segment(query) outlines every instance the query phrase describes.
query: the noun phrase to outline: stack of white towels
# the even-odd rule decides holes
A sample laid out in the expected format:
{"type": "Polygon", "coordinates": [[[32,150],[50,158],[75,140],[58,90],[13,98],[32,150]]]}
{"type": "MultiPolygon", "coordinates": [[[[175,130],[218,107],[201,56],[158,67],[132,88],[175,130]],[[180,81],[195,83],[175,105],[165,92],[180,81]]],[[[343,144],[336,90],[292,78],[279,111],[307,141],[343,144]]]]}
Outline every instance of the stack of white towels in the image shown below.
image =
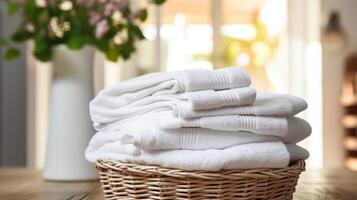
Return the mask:
{"type": "Polygon", "coordinates": [[[242,67],[231,67],[218,70],[208,70],[202,69],[163,73],[153,73],[122,82],[99,93],[90,104],[90,110],[91,118],[97,131],[86,150],[86,159],[92,162],[99,160],[113,160],[143,164],[156,165],[187,170],[205,170],[214,171],[224,169],[280,168],[286,167],[289,163],[308,158],[309,152],[295,144],[311,135],[311,126],[304,120],[293,116],[307,108],[307,104],[303,99],[289,95],[259,92],[250,86],[251,82],[249,76],[242,67]]]}

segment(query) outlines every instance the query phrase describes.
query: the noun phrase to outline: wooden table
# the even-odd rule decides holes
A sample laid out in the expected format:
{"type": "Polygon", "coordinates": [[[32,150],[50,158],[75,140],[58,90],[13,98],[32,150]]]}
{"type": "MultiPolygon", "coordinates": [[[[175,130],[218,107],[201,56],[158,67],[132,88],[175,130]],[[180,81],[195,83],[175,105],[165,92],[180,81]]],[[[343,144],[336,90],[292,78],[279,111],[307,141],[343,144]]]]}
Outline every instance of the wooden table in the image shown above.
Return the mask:
{"type": "MultiPolygon", "coordinates": [[[[75,183],[53,182],[44,182],[41,178],[41,174],[39,170],[21,169],[0,169],[0,200],[83,200],[87,199],[94,200],[104,200],[101,190],[99,182],[81,182],[75,183]]],[[[296,200],[357,200],[357,172],[353,172],[345,170],[323,170],[319,171],[308,171],[303,173],[300,179],[294,198],[296,200]]]]}

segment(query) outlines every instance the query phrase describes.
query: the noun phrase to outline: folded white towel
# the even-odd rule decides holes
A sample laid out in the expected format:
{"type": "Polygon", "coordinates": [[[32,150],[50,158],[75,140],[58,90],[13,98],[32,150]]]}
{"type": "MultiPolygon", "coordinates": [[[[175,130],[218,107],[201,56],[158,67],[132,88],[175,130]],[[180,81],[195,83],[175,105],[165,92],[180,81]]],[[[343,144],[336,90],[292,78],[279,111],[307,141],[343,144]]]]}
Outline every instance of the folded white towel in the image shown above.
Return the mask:
{"type": "Polygon", "coordinates": [[[216,90],[208,90],[182,93],[178,94],[164,95],[155,95],[146,97],[133,102],[125,106],[118,105],[118,101],[109,98],[106,102],[106,104],[98,104],[104,102],[99,102],[93,101],[90,105],[90,111],[93,122],[103,124],[112,122],[136,116],[148,112],[166,110],[175,110],[179,116],[181,112],[186,113],[190,111],[215,109],[227,106],[243,106],[252,104],[255,101],[256,93],[255,89],[248,87],[236,88],[232,89],[215,91],[216,90]]]}
{"type": "Polygon", "coordinates": [[[257,143],[275,141],[281,141],[285,143],[294,144],[299,142],[308,137],[310,134],[309,132],[297,134],[290,134],[285,136],[279,137],[257,134],[239,131],[238,132],[222,131],[218,131],[200,128],[187,128],[164,130],[153,127],[147,127],[137,130],[134,128],[123,128],[119,134],[123,135],[120,140],[123,145],[132,144],[140,149],[149,150],[187,149],[193,150],[216,149],[222,149],[238,145],[252,143],[257,143]]]}
{"type": "MultiPolygon", "coordinates": [[[[119,131],[98,132],[92,139],[90,145],[92,149],[98,149],[108,143],[112,143],[120,140],[122,146],[126,147],[130,147],[129,143],[140,149],[147,150],[158,150],[181,149],[199,150],[208,149],[222,149],[242,144],[275,141],[283,141],[284,143],[293,144],[298,143],[310,135],[310,132],[301,132],[279,137],[257,134],[239,131],[235,132],[225,131],[218,131],[201,128],[190,128],[172,129],[164,130],[148,124],[139,126],[132,124],[124,127],[119,131]]],[[[123,150],[123,153],[136,153],[139,151],[132,148],[123,150]]]]}
{"type": "Polygon", "coordinates": [[[90,105],[106,105],[110,108],[116,108],[121,107],[140,99],[151,95],[172,94],[192,91],[211,90],[218,90],[245,87],[249,86],[251,82],[249,75],[245,72],[244,68],[238,67],[231,67],[218,70],[212,70],[200,69],[172,72],[165,72],[149,74],[121,82],[107,89],[101,91],[91,103],[90,105]]]}
{"type": "Polygon", "coordinates": [[[238,88],[229,90],[213,91],[212,90],[184,93],[172,95],[160,95],[150,96],[134,102],[126,106],[115,108],[115,101],[111,101],[111,105],[100,105],[96,103],[92,102],[90,112],[93,122],[99,127],[105,124],[126,119],[149,112],[168,110],[173,110],[175,115],[184,118],[188,118],[208,116],[239,115],[279,116],[292,116],[306,109],[308,104],[301,98],[285,94],[278,94],[259,92],[256,99],[255,98],[255,89],[249,88],[238,88]],[[249,105],[255,100],[255,101],[253,105],[249,105]]]}
{"type": "Polygon", "coordinates": [[[215,149],[203,150],[172,150],[150,151],[140,150],[140,153],[134,155],[124,154],[113,149],[115,147],[121,146],[120,142],[105,144],[102,148],[94,150],[90,149],[86,149],[86,157],[88,161],[95,162],[98,160],[116,160],[124,162],[130,162],[154,165],[159,165],[165,167],[189,170],[202,170],[215,171],[223,169],[243,169],[266,168],[279,168],[286,167],[290,162],[294,162],[301,159],[307,159],[309,155],[307,151],[302,148],[295,145],[285,145],[281,142],[249,143],[251,144],[238,145],[228,148],[220,150],[215,149]],[[107,145],[111,146],[108,149],[107,145]]]}
{"type": "Polygon", "coordinates": [[[233,115],[246,115],[269,116],[293,116],[306,109],[307,105],[306,101],[301,98],[294,96],[286,94],[279,94],[264,92],[258,92],[255,101],[253,105],[241,106],[236,106],[220,108],[216,109],[204,110],[198,110],[184,109],[176,110],[177,114],[183,118],[188,118],[206,116],[233,115]]]}
{"type": "Polygon", "coordinates": [[[216,116],[184,119],[174,115],[172,111],[161,111],[163,112],[147,113],[130,119],[104,125],[93,124],[98,131],[104,131],[113,130],[111,131],[119,130],[129,123],[152,124],[161,129],[176,129],[188,127],[197,127],[225,131],[245,131],[265,135],[279,136],[307,134],[311,132],[311,127],[308,122],[302,119],[294,117],[287,117],[289,118],[281,117],[259,116],[242,116],[238,115],[216,116]]]}

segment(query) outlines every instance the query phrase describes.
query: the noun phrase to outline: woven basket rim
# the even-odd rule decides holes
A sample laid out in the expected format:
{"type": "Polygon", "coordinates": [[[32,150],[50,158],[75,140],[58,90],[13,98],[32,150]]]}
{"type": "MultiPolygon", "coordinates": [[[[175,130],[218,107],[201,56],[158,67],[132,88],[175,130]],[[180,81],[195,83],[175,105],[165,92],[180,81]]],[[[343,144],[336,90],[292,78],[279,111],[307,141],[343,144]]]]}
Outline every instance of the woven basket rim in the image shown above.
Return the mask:
{"type": "Polygon", "coordinates": [[[96,162],[98,170],[106,170],[121,171],[119,172],[130,174],[134,176],[136,175],[141,176],[164,176],[178,178],[195,178],[207,180],[223,179],[227,179],[238,180],[244,178],[264,179],[268,178],[275,179],[281,179],[287,176],[291,176],[298,175],[305,170],[305,160],[300,160],[293,164],[283,168],[268,168],[246,169],[225,170],[215,171],[190,170],[185,170],[169,168],[153,165],[147,165],[130,163],[126,163],[118,161],[112,160],[100,160],[96,162]]]}

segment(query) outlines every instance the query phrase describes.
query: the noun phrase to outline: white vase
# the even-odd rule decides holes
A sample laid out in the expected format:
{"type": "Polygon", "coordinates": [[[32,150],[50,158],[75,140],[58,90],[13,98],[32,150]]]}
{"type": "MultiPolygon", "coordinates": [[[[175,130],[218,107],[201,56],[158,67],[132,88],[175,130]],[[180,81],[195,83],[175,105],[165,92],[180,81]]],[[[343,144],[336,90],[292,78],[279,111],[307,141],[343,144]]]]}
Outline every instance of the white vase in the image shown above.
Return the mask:
{"type": "Polygon", "coordinates": [[[93,165],[85,160],[84,153],[90,139],[94,133],[89,115],[89,103],[93,96],[93,61],[95,49],[88,46],[78,51],[73,51],[64,46],[59,46],[54,49],[53,66],[54,71],[51,92],[49,130],[45,164],[43,174],[44,179],[58,181],[76,181],[96,179],[97,174],[93,165]]]}

